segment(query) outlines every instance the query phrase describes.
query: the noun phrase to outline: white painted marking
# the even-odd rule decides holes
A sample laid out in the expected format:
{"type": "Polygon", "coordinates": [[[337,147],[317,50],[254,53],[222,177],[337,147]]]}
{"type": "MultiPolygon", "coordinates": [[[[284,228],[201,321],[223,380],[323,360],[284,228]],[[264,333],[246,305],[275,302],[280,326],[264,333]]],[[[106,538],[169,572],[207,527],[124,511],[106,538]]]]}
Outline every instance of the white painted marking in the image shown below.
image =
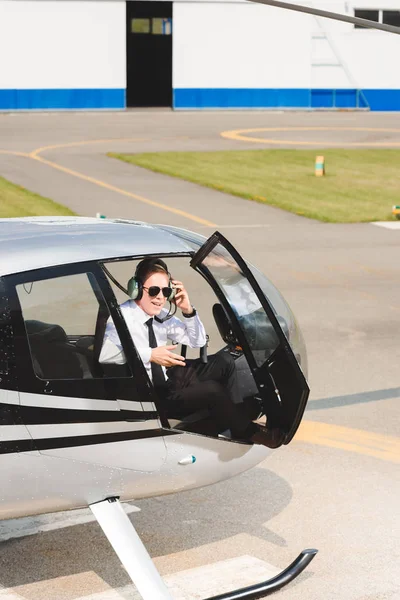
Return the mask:
{"type": "Polygon", "coordinates": [[[396,221],[373,222],[372,224],[377,226],[389,229],[396,230],[400,230],[400,220],[396,221]]]}
{"type": "MultiPolygon", "coordinates": [[[[146,402],[119,400],[108,400],[81,398],[66,397],[52,396],[54,395],[33,394],[25,392],[21,394],[21,403],[25,406],[79,410],[116,411],[121,410],[121,406],[125,410],[140,411],[144,410],[149,411],[155,411],[154,403],[146,402]]],[[[4,398],[0,395],[0,402],[19,404],[18,393],[14,392],[17,397],[4,398]]]]}
{"type": "Polygon", "coordinates": [[[138,410],[151,411],[149,412],[156,411],[156,409],[154,403],[150,402],[140,402],[124,400],[119,400],[118,398],[118,403],[121,409],[128,410],[133,410],[140,411],[138,410]]]}
{"type": "Polygon", "coordinates": [[[0,442],[14,440],[19,440],[32,439],[28,431],[24,425],[4,425],[0,427],[0,442]]]}
{"type": "Polygon", "coordinates": [[[0,600],[24,600],[23,597],[13,592],[10,592],[6,590],[0,590],[0,600]]]}
{"type": "Polygon", "coordinates": [[[117,401],[113,401],[94,399],[77,398],[53,396],[54,395],[48,396],[40,394],[33,394],[23,392],[25,393],[21,393],[21,403],[26,406],[67,409],[80,410],[93,410],[118,411],[119,407],[117,401]]]}
{"type": "Polygon", "coordinates": [[[123,421],[111,422],[79,423],[57,424],[29,425],[28,429],[34,439],[57,438],[76,436],[97,435],[110,433],[129,432],[142,431],[159,428],[159,422],[155,419],[138,422],[131,422],[123,421]]]}
{"type": "MultiPolygon", "coordinates": [[[[22,518],[0,521],[0,542],[12,539],[33,535],[38,533],[70,527],[96,521],[90,508],[81,509],[22,518]]],[[[123,503],[122,505],[126,513],[140,512],[139,508],[130,504],[123,503]]],[[[3,599],[0,591],[0,599],[3,599]]]]}
{"type": "Polygon", "coordinates": [[[0,390],[0,403],[10,404],[14,405],[18,405],[20,404],[19,399],[19,393],[15,391],[4,390],[0,390]]]}
{"type": "MultiPolygon", "coordinates": [[[[206,597],[224,593],[261,582],[276,576],[280,570],[266,562],[250,556],[245,555],[240,557],[218,562],[213,564],[182,571],[164,578],[166,584],[175,600],[200,600],[206,597]]],[[[133,584],[124,587],[74,599],[77,600],[128,600],[142,600],[133,584]]]]}
{"type": "MultiPolygon", "coordinates": [[[[218,226],[219,228],[234,229],[256,228],[269,228],[272,226],[269,224],[250,224],[246,225],[242,224],[235,224],[229,225],[223,224],[219,224],[218,226]]],[[[210,226],[206,226],[203,228],[210,228],[210,226]]],[[[211,228],[215,229],[215,226],[211,226],[211,228]]]]}

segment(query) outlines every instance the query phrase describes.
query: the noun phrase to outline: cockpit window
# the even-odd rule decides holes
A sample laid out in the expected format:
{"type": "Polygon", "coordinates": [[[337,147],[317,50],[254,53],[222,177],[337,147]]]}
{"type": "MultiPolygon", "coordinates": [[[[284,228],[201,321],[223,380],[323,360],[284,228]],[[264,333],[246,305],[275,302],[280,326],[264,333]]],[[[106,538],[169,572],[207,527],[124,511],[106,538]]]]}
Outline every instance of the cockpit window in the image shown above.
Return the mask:
{"type": "Polygon", "coordinates": [[[24,283],[16,286],[28,338],[34,371],[38,378],[47,380],[64,379],[87,379],[109,377],[130,377],[131,373],[127,364],[117,365],[103,365],[98,362],[107,321],[111,317],[102,293],[92,272],[71,275],[24,283]]]}

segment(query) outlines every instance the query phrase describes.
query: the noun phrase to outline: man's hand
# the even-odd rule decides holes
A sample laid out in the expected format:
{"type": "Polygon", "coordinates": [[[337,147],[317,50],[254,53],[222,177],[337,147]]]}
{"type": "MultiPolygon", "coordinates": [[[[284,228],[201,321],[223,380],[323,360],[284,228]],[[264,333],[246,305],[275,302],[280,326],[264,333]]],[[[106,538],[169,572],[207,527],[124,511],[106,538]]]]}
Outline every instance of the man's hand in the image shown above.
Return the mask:
{"type": "Polygon", "coordinates": [[[185,358],[182,356],[174,354],[171,350],[175,349],[178,345],[170,345],[168,346],[162,346],[152,349],[150,361],[165,367],[178,366],[185,366],[185,358]]]}
{"type": "Polygon", "coordinates": [[[188,294],[182,282],[177,280],[172,280],[172,284],[177,292],[175,296],[174,301],[177,307],[181,309],[183,313],[192,313],[192,306],[190,302],[188,294]]]}

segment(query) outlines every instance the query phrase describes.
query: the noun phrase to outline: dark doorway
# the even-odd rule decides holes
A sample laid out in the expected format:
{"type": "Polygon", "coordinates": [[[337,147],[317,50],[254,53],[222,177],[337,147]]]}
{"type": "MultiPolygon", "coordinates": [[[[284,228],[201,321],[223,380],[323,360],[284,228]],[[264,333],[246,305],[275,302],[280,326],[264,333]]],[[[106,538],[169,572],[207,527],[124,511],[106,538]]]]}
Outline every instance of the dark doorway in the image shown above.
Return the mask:
{"type": "Polygon", "coordinates": [[[148,1],[128,0],[126,4],[127,8],[127,107],[150,106],[172,106],[172,2],[162,1],[148,1]]]}

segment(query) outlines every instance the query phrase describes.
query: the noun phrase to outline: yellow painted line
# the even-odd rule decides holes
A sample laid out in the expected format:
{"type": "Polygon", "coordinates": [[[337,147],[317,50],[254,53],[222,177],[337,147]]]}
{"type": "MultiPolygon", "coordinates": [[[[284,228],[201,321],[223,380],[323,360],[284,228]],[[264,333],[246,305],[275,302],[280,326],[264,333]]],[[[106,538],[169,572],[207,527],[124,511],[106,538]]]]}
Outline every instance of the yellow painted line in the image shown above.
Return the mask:
{"type": "Polygon", "coordinates": [[[388,146],[395,147],[400,146],[400,141],[364,142],[344,142],[291,140],[271,138],[262,138],[246,135],[250,133],[269,132],[267,133],[276,132],[319,131],[358,131],[373,132],[400,133],[400,129],[384,128],[352,127],[274,127],[272,128],[261,128],[230,130],[224,131],[220,133],[221,137],[228,139],[239,141],[246,141],[263,144],[288,145],[302,145],[306,146],[325,145],[343,147],[363,146],[370,147],[375,147],[388,146]]]}
{"type": "Polygon", "coordinates": [[[30,154],[31,158],[36,158],[37,155],[45,151],[66,148],[70,147],[81,146],[96,144],[109,144],[115,142],[135,142],[150,141],[150,138],[113,138],[109,139],[83,140],[79,142],[73,142],[61,144],[52,145],[40,147],[32,151],[30,154]]]}
{"type": "Polygon", "coordinates": [[[306,421],[302,422],[295,436],[294,440],[298,442],[303,442],[335,448],[380,459],[398,464],[400,461],[400,438],[361,430],[318,422],[306,421]]]}
{"type": "Polygon", "coordinates": [[[209,227],[218,227],[215,223],[202,218],[182,210],[168,206],[168,205],[151,200],[100,180],[68,168],[43,158],[40,154],[45,151],[69,147],[86,145],[91,144],[109,143],[119,141],[123,142],[132,141],[143,141],[146,139],[134,138],[118,138],[120,139],[98,140],[89,140],[78,142],[73,142],[65,144],[60,144],[40,147],[32,151],[28,156],[34,160],[36,160],[65,173],[89,182],[109,190],[134,199],[141,202],[186,218],[202,225],[209,227]]]}
{"type": "Polygon", "coordinates": [[[15,151],[1,150],[0,148],[0,154],[13,155],[17,156],[21,156],[25,157],[30,158],[30,154],[28,153],[26,153],[15,151]]]}
{"type": "Polygon", "coordinates": [[[67,148],[72,147],[76,147],[88,145],[105,144],[109,144],[117,142],[127,143],[134,142],[146,142],[162,140],[164,141],[173,140],[184,140],[191,139],[187,136],[183,136],[179,137],[165,137],[154,139],[156,138],[110,138],[106,139],[84,140],[77,142],[73,142],[61,144],[58,144],[40,147],[34,150],[30,153],[32,157],[36,157],[39,154],[46,151],[67,148]]]}
{"type": "Polygon", "coordinates": [[[176,208],[174,208],[138,195],[100,180],[78,172],[43,158],[32,153],[30,157],[49,166],[65,173],[102,187],[109,190],[131,198],[154,207],[167,211],[204,225],[211,227],[216,227],[215,224],[202,218],[176,208]]]}

